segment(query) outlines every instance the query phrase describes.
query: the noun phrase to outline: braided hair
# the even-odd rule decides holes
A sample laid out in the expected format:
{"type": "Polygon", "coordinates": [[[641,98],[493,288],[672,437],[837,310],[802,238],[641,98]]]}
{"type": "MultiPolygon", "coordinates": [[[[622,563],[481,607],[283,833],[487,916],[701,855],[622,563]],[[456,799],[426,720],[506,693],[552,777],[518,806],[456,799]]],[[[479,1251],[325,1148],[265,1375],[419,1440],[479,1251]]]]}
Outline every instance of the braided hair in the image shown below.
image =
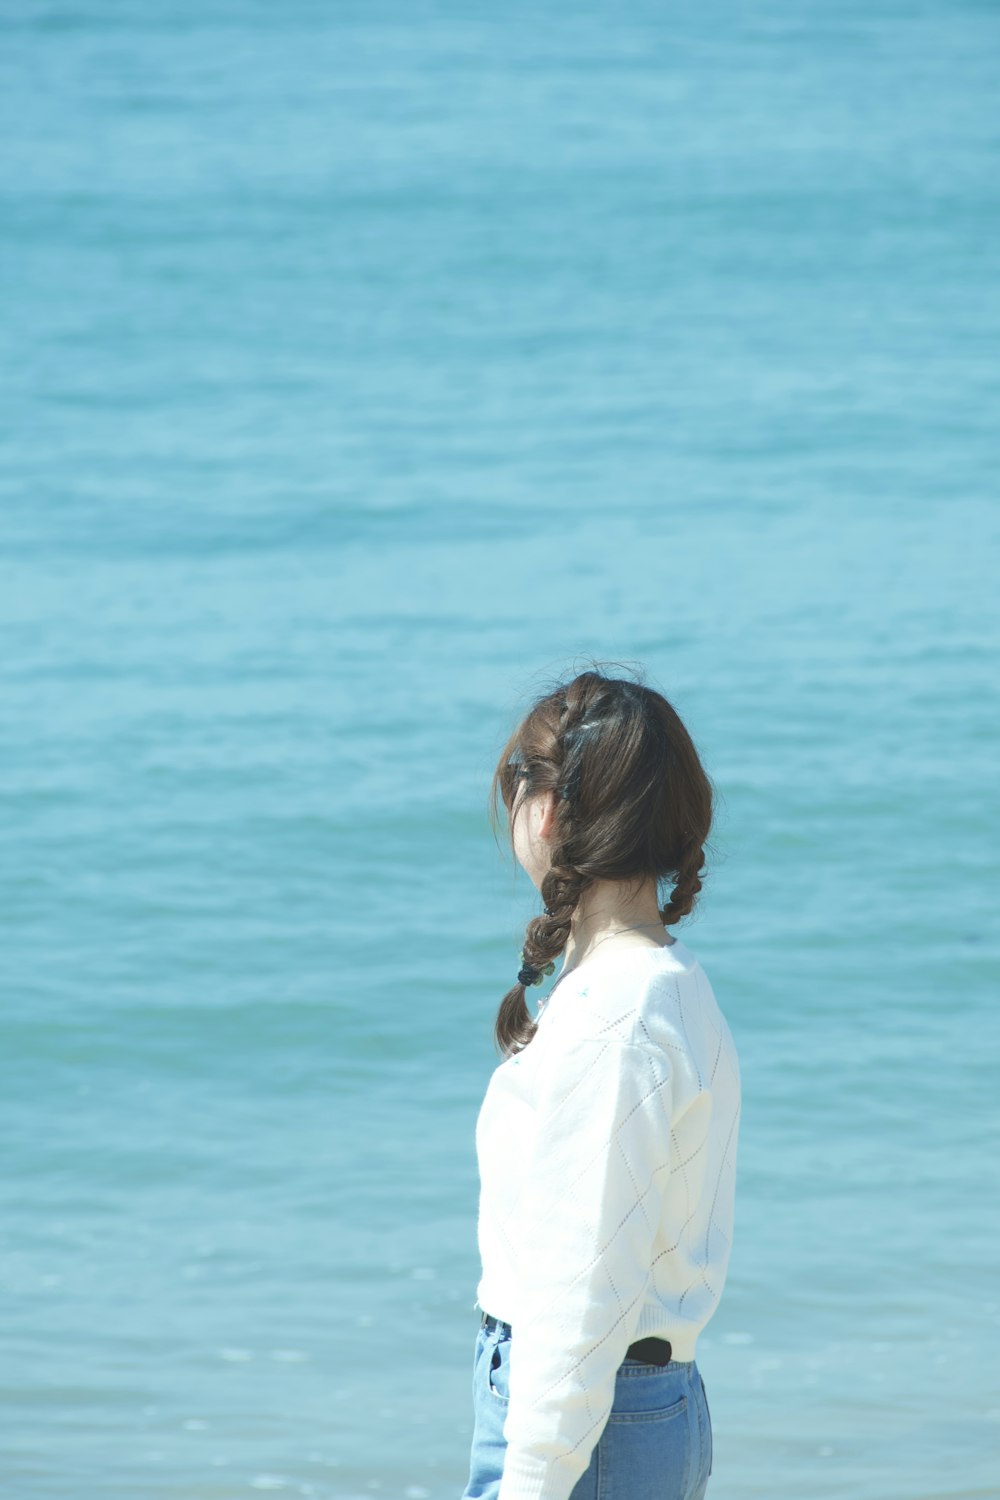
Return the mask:
{"type": "Polygon", "coordinates": [[[662,694],[638,681],[610,676],[595,667],[555,686],[538,698],[503,747],[490,789],[490,819],[497,833],[499,800],[505,804],[510,835],[522,800],[549,789],[556,794],[556,829],[550,841],[550,865],[540,885],[545,911],[527,922],[518,979],[501,1001],[494,1028],[494,1042],[506,1056],[523,1049],[532,1040],[537,1024],[526,1005],[525,988],[553,970],[569,939],[573,915],[584,892],[596,881],[654,878],[671,886],[671,895],[658,914],[666,927],[691,913],[702,885],[701,876],[714,808],[713,788],[689,734],[672,705],[662,694]]]}

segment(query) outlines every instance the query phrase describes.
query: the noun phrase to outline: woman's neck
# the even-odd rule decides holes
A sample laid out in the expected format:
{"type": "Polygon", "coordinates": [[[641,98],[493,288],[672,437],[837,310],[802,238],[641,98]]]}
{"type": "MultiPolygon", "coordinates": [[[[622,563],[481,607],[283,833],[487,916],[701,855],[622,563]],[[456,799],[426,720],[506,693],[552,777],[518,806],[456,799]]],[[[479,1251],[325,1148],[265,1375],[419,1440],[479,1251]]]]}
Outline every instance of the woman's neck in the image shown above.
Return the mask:
{"type": "Polygon", "coordinates": [[[665,947],[672,943],[659,915],[656,882],[651,878],[639,889],[623,882],[599,881],[587,889],[574,912],[566,947],[563,972],[580,964],[596,949],[605,952],[615,947],[665,947]]]}

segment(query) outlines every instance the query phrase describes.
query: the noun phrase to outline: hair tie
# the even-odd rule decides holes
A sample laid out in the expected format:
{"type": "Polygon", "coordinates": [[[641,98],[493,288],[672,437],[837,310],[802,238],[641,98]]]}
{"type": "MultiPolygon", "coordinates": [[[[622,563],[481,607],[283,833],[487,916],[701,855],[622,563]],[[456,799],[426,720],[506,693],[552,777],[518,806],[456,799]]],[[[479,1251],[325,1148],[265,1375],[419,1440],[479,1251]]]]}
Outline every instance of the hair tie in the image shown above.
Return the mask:
{"type": "Polygon", "coordinates": [[[526,958],[523,948],[521,952],[522,966],[518,974],[518,982],[525,986],[541,983],[543,976],[550,974],[554,971],[555,963],[551,961],[540,967],[531,964],[526,958]]]}

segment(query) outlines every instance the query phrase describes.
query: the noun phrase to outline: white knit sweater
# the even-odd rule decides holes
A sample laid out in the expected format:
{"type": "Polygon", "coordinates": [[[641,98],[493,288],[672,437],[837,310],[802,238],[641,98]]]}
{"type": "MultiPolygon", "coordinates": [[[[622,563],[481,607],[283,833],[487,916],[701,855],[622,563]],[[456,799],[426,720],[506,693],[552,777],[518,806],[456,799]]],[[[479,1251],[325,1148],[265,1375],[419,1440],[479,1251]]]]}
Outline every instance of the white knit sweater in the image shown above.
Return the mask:
{"type": "Polygon", "coordinates": [[[596,951],[562,979],[542,1008],[530,1046],[502,1062],[492,1074],[475,1127],[480,1183],[478,1239],[483,1271],[477,1289],[478,1307],[511,1324],[509,1403],[503,1429],[507,1444],[499,1500],[566,1500],[587,1466],[612,1408],[617,1370],[631,1341],[651,1334],[670,1339],[675,1360],[693,1360],[698,1335],[715,1311],[724,1285],[733,1233],[735,1174],[740,1107],[740,1071],[733,1038],[705,973],[691,951],[677,938],[670,947],[596,951]]]}

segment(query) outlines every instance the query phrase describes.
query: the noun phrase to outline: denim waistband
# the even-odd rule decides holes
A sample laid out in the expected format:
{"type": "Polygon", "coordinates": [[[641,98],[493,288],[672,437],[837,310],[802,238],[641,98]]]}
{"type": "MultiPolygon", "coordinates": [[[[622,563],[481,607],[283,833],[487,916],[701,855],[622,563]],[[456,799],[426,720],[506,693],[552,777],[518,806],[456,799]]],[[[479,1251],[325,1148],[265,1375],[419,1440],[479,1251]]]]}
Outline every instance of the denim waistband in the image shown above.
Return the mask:
{"type": "MultiPolygon", "coordinates": [[[[671,1341],[660,1336],[647,1336],[629,1345],[625,1358],[633,1358],[643,1362],[662,1366],[694,1363],[694,1356],[687,1360],[682,1360],[674,1357],[671,1341]]],[[[480,1328],[491,1334],[495,1329],[502,1338],[512,1336],[512,1325],[504,1320],[497,1318],[483,1310],[480,1321],[480,1328]]]]}

